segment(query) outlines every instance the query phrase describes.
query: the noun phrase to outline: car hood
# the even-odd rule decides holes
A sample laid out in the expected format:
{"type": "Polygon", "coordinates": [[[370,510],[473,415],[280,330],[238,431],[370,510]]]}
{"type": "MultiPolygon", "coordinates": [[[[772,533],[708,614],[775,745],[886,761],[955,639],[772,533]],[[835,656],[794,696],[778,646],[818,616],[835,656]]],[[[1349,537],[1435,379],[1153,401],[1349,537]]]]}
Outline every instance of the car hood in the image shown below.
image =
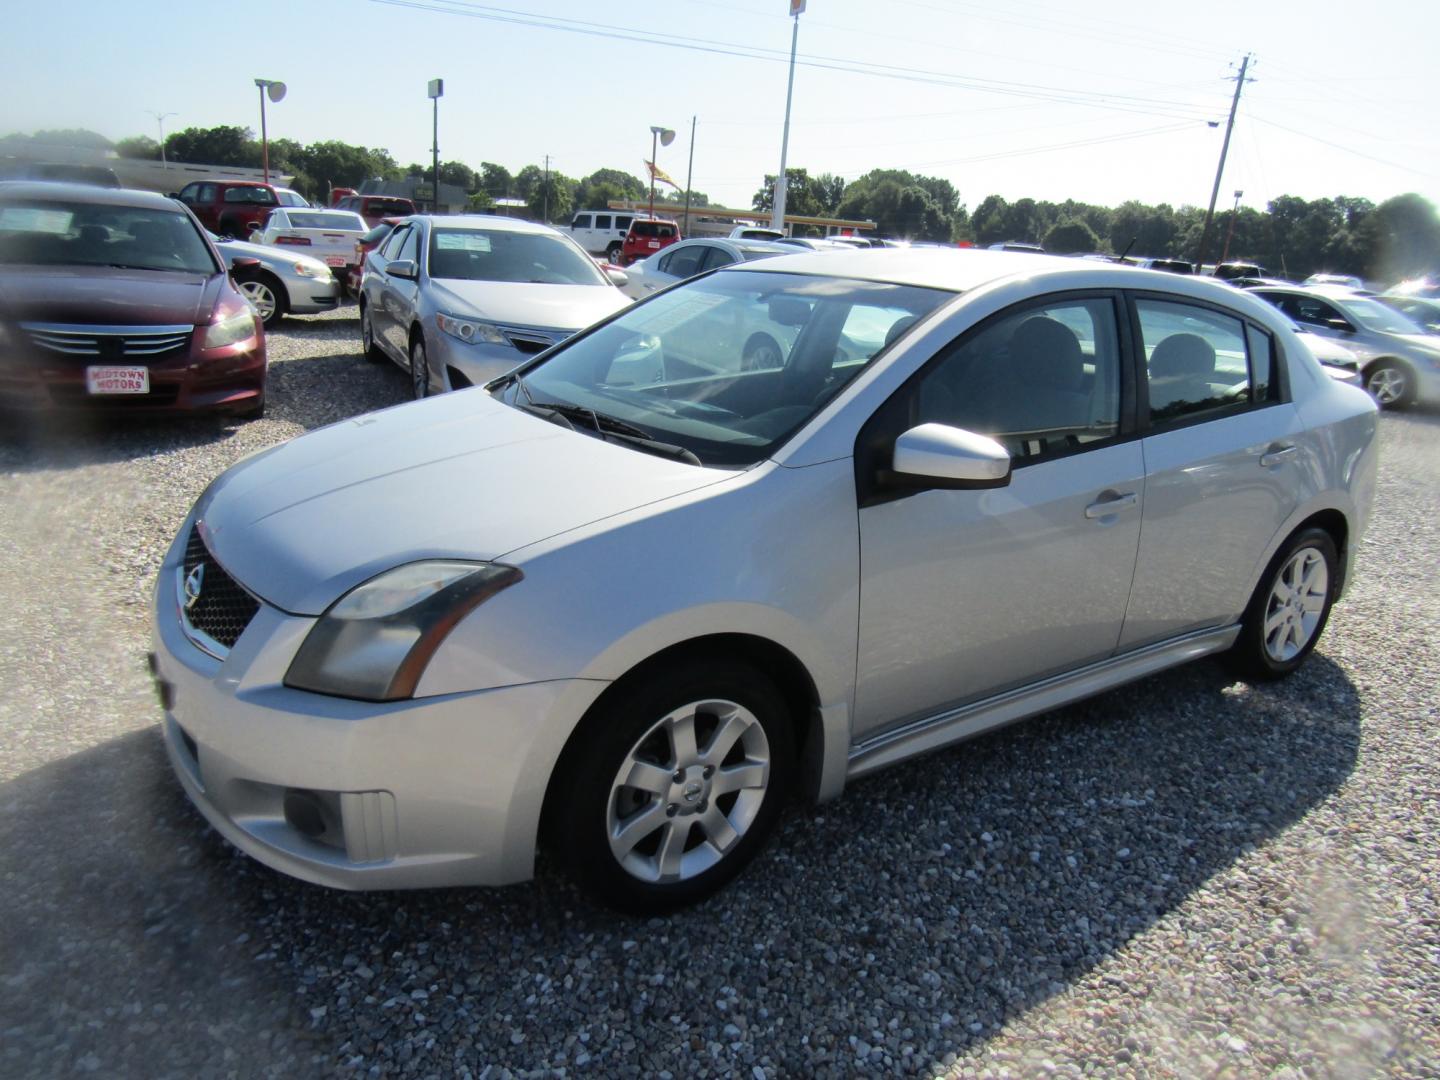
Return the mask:
{"type": "Polygon", "coordinates": [[[214,482],[196,506],[196,516],[214,556],[238,582],[271,604],[294,614],[317,615],[355,585],[395,566],[427,558],[499,559],[519,548],[617,514],[729,479],[733,473],[689,465],[598,440],[506,406],[478,388],[365,415],[302,436],[237,464],[214,482]]]}
{"type": "Polygon", "coordinates": [[[458,315],[471,314],[481,319],[505,325],[574,331],[583,328],[629,304],[629,298],[611,285],[573,285],[431,279],[432,299],[438,309],[458,315]]]}
{"type": "Polygon", "coordinates": [[[0,267],[0,313],[17,321],[27,321],[124,326],[153,325],[193,325],[208,322],[221,276],[178,272],[139,271],[100,267],[57,267],[25,265],[0,267]]]}

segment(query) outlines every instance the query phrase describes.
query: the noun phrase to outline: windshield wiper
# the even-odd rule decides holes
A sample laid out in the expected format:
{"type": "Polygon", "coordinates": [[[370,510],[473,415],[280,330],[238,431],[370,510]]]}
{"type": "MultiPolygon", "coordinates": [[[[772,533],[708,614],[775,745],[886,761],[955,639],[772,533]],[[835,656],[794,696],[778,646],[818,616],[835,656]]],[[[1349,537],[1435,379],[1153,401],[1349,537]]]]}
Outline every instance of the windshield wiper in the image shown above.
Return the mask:
{"type": "Polygon", "coordinates": [[[703,463],[693,452],[681,446],[656,439],[647,432],[618,418],[597,412],[589,407],[567,403],[536,401],[522,375],[517,373],[512,377],[519,394],[523,394],[526,400],[516,407],[576,430],[573,419],[588,420],[590,428],[604,441],[619,441],[645,451],[698,466],[703,463]]]}

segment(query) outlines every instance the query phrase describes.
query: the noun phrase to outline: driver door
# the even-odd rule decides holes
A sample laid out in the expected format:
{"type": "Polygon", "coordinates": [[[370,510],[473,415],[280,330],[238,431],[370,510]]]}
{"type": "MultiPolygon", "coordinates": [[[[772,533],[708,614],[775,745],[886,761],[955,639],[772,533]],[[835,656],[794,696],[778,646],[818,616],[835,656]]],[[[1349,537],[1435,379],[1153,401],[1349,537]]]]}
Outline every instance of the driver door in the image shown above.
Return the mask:
{"type": "Polygon", "coordinates": [[[1138,440],[1127,437],[1134,395],[1125,385],[1116,297],[1092,294],[1055,298],[1000,313],[945,348],[871,418],[857,449],[863,475],[868,447],[890,447],[901,431],[931,421],[990,435],[1008,448],[1013,472],[1008,486],[986,490],[865,490],[863,478],[859,513],[862,566],[854,740],[1111,656],[1120,639],[1139,542],[1145,466],[1138,440]]]}

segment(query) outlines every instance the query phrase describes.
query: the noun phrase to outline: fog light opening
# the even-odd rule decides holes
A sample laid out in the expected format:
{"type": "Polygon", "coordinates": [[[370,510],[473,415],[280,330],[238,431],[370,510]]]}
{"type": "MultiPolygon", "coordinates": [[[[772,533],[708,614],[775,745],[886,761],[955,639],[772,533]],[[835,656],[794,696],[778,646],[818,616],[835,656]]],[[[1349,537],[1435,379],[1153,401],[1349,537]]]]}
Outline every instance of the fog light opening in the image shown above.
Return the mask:
{"type": "Polygon", "coordinates": [[[320,801],[311,793],[302,791],[290,790],[284,795],[283,806],[284,817],[288,825],[309,839],[319,840],[326,834],[326,820],[320,801]]]}

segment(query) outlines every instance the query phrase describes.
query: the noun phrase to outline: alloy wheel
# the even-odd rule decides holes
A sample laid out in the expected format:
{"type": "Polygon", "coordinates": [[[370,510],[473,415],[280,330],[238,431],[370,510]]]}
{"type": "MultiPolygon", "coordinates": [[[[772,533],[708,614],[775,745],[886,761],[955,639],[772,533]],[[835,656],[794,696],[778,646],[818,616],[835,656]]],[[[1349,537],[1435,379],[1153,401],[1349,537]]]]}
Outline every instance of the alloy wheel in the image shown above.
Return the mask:
{"type": "Polygon", "coordinates": [[[631,876],[647,883],[670,883],[688,881],[721,862],[754,824],[771,780],[771,747],[759,719],[748,709],[730,700],[712,699],[689,703],[657,721],[629,750],[613,780],[607,806],[606,832],[613,858],[631,876]]]}
{"type": "Polygon", "coordinates": [[[1266,652],[1273,661],[1284,663],[1290,661],[1304,649],[1314,636],[1325,611],[1329,590],[1329,573],[1325,557],[1317,548],[1307,546],[1299,549],[1288,559],[1275,579],[1266,605],[1263,628],[1263,639],[1266,652]]]}
{"type": "Polygon", "coordinates": [[[273,289],[264,281],[252,280],[240,284],[241,291],[250,301],[265,324],[269,326],[277,315],[278,301],[273,289]]]}
{"type": "Polygon", "coordinates": [[[1404,372],[1397,368],[1387,364],[1373,370],[1367,380],[1366,387],[1373,397],[1383,406],[1394,405],[1405,397],[1407,389],[1407,380],[1404,372]]]}

